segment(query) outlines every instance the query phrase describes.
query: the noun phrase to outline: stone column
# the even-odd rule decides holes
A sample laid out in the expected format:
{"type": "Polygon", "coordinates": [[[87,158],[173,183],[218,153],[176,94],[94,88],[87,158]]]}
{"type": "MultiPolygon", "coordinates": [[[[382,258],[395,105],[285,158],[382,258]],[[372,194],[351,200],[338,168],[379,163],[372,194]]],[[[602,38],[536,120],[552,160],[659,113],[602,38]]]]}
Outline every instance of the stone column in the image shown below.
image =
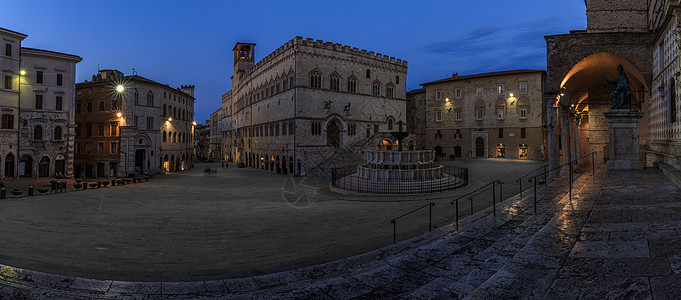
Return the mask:
{"type": "MultiPolygon", "coordinates": [[[[571,161],[570,140],[570,131],[571,124],[569,115],[570,111],[570,106],[560,106],[561,122],[561,139],[562,159],[560,165],[565,164],[571,161]]],[[[561,167],[561,175],[567,174],[567,169],[561,167]]]]}
{"type": "MultiPolygon", "coordinates": [[[[555,168],[559,165],[559,161],[558,132],[558,125],[556,101],[556,93],[545,93],[545,99],[547,123],[546,129],[547,131],[547,148],[546,155],[548,162],[548,169],[550,170],[555,168]]],[[[553,173],[549,173],[549,179],[551,179],[553,173]]]]}
{"type": "Polygon", "coordinates": [[[643,112],[636,112],[625,109],[612,109],[604,114],[609,123],[609,136],[610,148],[609,146],[610,157],[607,163],[607,170],[631,170],[642,169],[643,165],[640,160],[639,153],[639,122],[643,116],[643,112]]]}
{"type": "MultiPolygon", "coordinates": [[[[582,155],[580,147],[580,143],[581,137],[580,131],[581,115],[576,113],[575,115],[574,130],[574,141],[575,146],[573,150],[573,153],[575,153],[575,159],[579,159],[582,155]]],[[[577,167],[578,169],[580,165],[584,165],[584,162],[580,161],[577,167]]]]}

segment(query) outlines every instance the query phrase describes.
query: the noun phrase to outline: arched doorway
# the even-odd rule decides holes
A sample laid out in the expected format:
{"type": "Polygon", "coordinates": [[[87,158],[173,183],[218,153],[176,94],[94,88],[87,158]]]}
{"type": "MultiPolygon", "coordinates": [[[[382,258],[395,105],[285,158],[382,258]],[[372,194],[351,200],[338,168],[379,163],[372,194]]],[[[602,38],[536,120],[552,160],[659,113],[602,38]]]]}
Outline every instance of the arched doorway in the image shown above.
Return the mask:
{"type": "Polygon", "coordinates": [[[163,166],[162,166],[164,171],[167,172],[169,172],[169,158],[167,154],[164,157],[163,162],[163,166]]]}
{"type": "Polygon", "coordinates": [[[409,150],[415,150],[416,147],[415,142],[414,140],[409,140],[407,144],[408,151],[409,150]]]}
{"type": "Polygon", "coordinates": [[[275,162],[276,166],[275,164],[275,169],[277,174],[281,174],[282,173],[281,166],[280,157],[278,156],[276,156],[275,162]]]}
{"type": "Polygon", "coordinates": [[[176,170],[174,169],[175,163],[175,158],[174,153],[172,156],[171,154],[169,165],[170,163],[170,166],[169,171],[172,172],[176,170]]]}
{"type": "Polygon", "coordinates": [[[435,153],[435,154],[437,157],[441,157],[443,154],[443,149],[440,145],[434,147],[435,153]]]}
{"type": "Polygon", "coordinates": [[[28,155],[24,155],[21,159],[19,165],[19,176],[22,177],[31,177],[33,173],[33,159],[32,157],[28,155]]]}
{"type": "Polygon", "coordinates": [[[4,176],[7,177],[14,177],[15,175],[15,161],[14,156],[11,152],[5,157],[4,168],[4,176]]]}
{"type": "Polygon", "coordinates": [[[65,157],[63,154],[59,154],[55,159],[55,174],[57,173],[66,174],[66,162],[65,157]]]}
{"type": "Polygon", "coordinates": [[[287,165],[286,158],[284,155],[282,158],[282,174],[286,175],[287,173],[288,175],[288,170],[287,165]]]}
{"type": "Polygon", "coordinates": [[[393,145],[391,141],[387,139],[382,139],[379,143],[379,148],[381,151],[392,150],[393,150],[393,145]]]}
{"type": "Polygon", "coordinates": [[[327,145],[331,147],[337,148],[340,147],[340,142],[341,144],[340,137],[340,127],[337,122],[336,120],[331,120],[333,121],[328,122],[327,129],[326,128],[327,134],[327,145]]]}
{"type": "Polygon", "coordinates": [[[478,137],[479,138],[476,138],[475,146],[476,144],[475,152],[475,156],[478,157],[484,157],[485,150],[484,152],[485,145],[484,140],[482,137],[478,137]]]}
{"type": "Polygon", "coordinates": [[[455,157],[459,158],[462,157],[462,147],[460,146],[455,146],[454,149],[454,153],[455,157]]]}
{"type": "Polygon", "coordinates": [[[38,167],[38,177],[49,177],[50,175],[49,168],[50,170],[50,160],[48,156],[44,156],[40,159],[38,167]]]}

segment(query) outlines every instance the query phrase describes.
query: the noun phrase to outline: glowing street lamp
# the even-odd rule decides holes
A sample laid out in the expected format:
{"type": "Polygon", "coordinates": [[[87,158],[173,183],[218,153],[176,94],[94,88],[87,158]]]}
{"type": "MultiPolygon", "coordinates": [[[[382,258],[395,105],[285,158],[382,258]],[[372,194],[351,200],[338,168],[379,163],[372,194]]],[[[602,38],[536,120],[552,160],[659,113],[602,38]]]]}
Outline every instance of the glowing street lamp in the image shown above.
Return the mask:
{"type": "Polygon", "coordinates": [[[193,121],[192,123],[195,127],[197,125],[196,121],[193,121]]]}
{"type": "Polygon", "coordinates": [[[123,117],[122,116],[122,113],[120,112],[119,112],[115,115],[119,118],[123,117]]]}
{"type": "Polygon", "coordinates": [[[26,71],[24,70],[20,70],[20,74],[23,76],[26,75],[26,71]]]}
{"type": "Polygon", "coordinates": [[[125,87],[121,84],[120,84],[116,86],[116,92],[121,93],[125,90],[125,87]]]}
{"type": "Polygon", "coordinates": [[[169,122],[172,121],[172,117],[169,117],[168,120],[169,122]]]}

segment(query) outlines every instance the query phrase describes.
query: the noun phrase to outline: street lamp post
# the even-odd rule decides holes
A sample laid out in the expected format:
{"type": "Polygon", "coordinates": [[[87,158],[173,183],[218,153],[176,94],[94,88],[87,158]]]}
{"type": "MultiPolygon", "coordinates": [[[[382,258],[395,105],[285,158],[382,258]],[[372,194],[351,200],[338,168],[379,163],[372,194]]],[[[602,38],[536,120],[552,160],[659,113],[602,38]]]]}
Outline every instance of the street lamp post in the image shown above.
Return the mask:
{"type": "Polygon", "coordinates": [[[21,121],[20,123],[21,117],[20,118],[21,108],[21,80],[23,75],[25,77],[26,71],[22,69],[19,71],[18,86],[18,90],[17,113],[17,129],[16,162],[16,166],[15,177],[18,178],[19,176],[20,155],[20,151],[21,121]]]}

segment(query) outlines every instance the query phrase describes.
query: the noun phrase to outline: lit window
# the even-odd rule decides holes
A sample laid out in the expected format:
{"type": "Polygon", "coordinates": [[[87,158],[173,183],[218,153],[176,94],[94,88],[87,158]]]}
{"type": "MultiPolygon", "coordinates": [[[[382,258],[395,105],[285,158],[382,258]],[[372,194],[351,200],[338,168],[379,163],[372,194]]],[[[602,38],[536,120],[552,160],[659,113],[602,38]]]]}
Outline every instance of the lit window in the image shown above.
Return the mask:
{"type": "Polygon", "coordinates": [[[502,85],[498,85],[497,90],[497,91],[499,95],[503,94],[503,87],[502,85]]]}
{"type": "Polygon", "coordinates": [[[497,107],[497,118],[499,119],[503,119],[504,117],[504,107],[497,107]]]}

